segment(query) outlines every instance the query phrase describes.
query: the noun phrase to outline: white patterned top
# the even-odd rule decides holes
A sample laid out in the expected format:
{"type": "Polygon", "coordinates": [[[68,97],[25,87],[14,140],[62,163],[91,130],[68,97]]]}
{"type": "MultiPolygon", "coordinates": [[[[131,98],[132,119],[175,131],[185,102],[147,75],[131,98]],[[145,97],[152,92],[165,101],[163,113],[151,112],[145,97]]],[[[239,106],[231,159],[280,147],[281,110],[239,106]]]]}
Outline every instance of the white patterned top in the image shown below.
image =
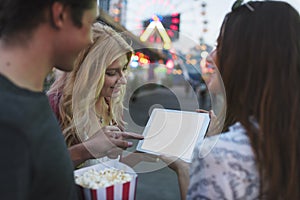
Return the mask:
{"type": "Polygon", "coordinates": [[[246,134],[245,130],[239,122],[230,127],[228,132],[218,135],[206,138],[204,143],[200,147],[195,149],[194,158],[191,165],[190,178],[190,183],[187,196],[187,199],[199,199],[204,200],[213,199],[243,199],[241,200],[250,199],[258,199],[259,189],[259,175],[256,166],[255,157],[250,144],[249,139],[246,134]]]}

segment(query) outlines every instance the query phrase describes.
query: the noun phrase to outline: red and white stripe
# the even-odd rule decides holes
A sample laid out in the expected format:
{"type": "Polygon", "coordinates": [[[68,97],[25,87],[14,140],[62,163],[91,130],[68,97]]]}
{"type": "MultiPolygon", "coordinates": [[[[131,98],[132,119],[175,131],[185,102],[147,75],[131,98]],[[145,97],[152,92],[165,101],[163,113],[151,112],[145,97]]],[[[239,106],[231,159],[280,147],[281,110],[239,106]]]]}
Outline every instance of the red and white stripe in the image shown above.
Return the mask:
{"type": "Polygon", "coordinates": [[[122,184],[118,184],[110,186],[105,188],[95,189],[89,189],[81,187],[83,198],[85,200],[135,200],[136,196],[137,177],[135,177],[132,181],[122,184]]]}

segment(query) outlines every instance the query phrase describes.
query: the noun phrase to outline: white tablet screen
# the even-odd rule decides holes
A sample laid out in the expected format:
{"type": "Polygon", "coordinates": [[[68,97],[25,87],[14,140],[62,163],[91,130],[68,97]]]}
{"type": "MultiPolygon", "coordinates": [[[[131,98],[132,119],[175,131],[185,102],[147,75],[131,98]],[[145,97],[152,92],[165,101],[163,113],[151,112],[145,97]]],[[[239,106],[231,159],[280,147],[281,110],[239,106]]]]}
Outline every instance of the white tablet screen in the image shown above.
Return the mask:
{"type": "Polygon", "coordinates": [[[164,109],[154,109],[146,126],[143,133],[145,139],[139,142],[137,150],[149,153],[156,154],[163,154],[178,157],[188,162],[191,162],[193,151],[195,145],[203,140],[206,131],[209,123],[209,118],[208,114],[204,113],[189,112],[185,111],[180,111],[164,109]]]}

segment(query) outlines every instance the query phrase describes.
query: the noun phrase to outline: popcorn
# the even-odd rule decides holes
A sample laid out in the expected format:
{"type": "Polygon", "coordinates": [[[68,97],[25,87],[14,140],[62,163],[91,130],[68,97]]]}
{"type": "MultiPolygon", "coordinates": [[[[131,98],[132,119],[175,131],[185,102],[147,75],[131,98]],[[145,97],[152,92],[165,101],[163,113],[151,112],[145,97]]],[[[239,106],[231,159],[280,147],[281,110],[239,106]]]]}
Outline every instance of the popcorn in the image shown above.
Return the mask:
{"type": "Polygon", "coordinates": [[[137,175],[133,169],[117,160],[112,160],[100,163],[90,166],[79,169],[74,171],[74,175],[76,184],[80,192],[81,198],[79,199],[88,200],[113,200],[111,199],[120,200],[135,200],[136,198],[137,179],[137,175]]]}
{"type": "Polygon", "coordinates": [[[107,168],[103,170],[97,170],[92,168],[85,172],[79,176],[75,176],[75,180],[76,184],[81,185],[81,186],[86,188],[97,189],[102,187],[106,187],[117,184],[122,184],[128,182],[132,180],[132,176],[131,175],[126,173],[122,170],[115,169],[111,168],[107,168]]]}

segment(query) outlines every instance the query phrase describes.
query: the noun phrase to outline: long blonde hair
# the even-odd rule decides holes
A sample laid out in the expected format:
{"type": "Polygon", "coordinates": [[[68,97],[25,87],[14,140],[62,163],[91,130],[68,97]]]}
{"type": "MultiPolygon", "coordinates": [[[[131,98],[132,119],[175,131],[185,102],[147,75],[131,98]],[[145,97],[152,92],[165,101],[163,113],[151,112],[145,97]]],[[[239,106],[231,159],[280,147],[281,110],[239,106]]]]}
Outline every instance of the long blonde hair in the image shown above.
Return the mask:
{"type": "Polygon", "coordinates": [[[121,35],[108,26],[100,23],[95,23],[93,26],[93,43],[82,51],[80,53],[75,62],[74,69],[71,73],[65,73],[58,78],[49,90],[48,95],[55,93],[60,93],[61,95],[58,104],[60,123],[66,141],[69,147],[87,139],[94,135],[101,127],[95,109],[95,104],[98,99],[101,101],[101,109],[102,113],[100,113],[102,120],[102,125],[109,125],[110,121],[115,121],[119,126],[123,127],[125,123],[123,120],[123,101],[125,93],[125,84],[121,88],[120,96],[111,99],[109,103],[105,102],[104,97],[100,97],[100,93],[104,84],[106,68],[122,55],[126,54],[129,63],[133,51],[132,49],[121,36],[121,35]]]}

